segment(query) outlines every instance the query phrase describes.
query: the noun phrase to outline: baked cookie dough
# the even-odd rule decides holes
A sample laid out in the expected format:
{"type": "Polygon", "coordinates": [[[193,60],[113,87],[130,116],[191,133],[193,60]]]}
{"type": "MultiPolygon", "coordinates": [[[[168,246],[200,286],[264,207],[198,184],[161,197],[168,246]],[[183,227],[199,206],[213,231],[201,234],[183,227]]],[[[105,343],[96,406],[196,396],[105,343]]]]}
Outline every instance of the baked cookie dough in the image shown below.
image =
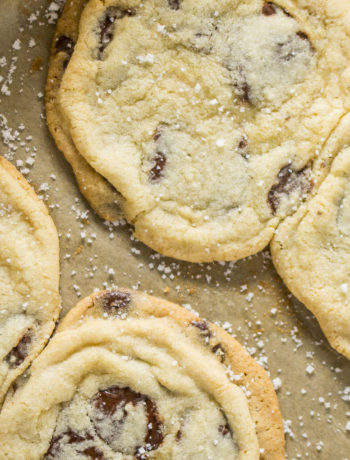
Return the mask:
{"type": "Polygon", "coordinates": [[[208,323],[179,306],[138,292],[114,289],[95,294],[81,301],[65,318],[47,347],[32,365],[29,377],[6,402],[0,416],[0,456],[9,460],[64,459],[173,459],[185,460],[208,459],[255,459],[276,460],[285,458],[282,421],[273,387],[265,372],[234,339],[218,326],[208,323]]]}
{"type": "Polygon", "coordinates": [[[233,1],[223,0],[148,0],[90,0],[82,12],[78,39],[58,93],[58,101],[76,148],[92,167],[107,179],[124,197],[123,209],[138,238],[149,246],[166,255],[195,262],[239,259],[259,251],[267,245],[280,221],[295,212],[313,188],[315,161],[323,156],[325,142],[350,107],[350,25],[347,3],[339,0],[319,0],[264,2],[260,0],[233,1]]]}
{"type": "Polygon", "coordinates": [[[63,152],[66,159],[71,165],[81,192],[92,207],[103,219],[114,221],[122,218],[122,212],[120,208],[122,197],[109,182],[94,170],[78,152],[72,140],[65,120],[57,103],[57,94],[67,65],[74,50],[74,46],[78,36],[78,29],[81,12],[87,0],[68,0],[57,25],[53,40],[45,93],[46,115],[48,126],[58,148],[63,152]]]}
{"type": "MultiPolygon", "coordinates": [[[[278,228],[271,244],[272,259],[277,270],[285,283],[294,295],[308,308],[313,312],[331,345],[339,352],[350,358],[350,199],[350,147],[343,147],[332,165],[330,173],[321,185],[315,197],[301,207],[296,214],[286,219],[278,228]]],[[[350,128],[348,134],[350,145],[350,128]]]]}
{"type": "Polygon", "coordinates": [[[59,313],[60,301],[58,289],[59,281],[59,253],[57,232],[44,204],[39,200],[30,186],[17,170],[4,158],[0,156],[0,406],[8,389],[15,378],[24,371],[43,348],[52,332],[59,313]]]}

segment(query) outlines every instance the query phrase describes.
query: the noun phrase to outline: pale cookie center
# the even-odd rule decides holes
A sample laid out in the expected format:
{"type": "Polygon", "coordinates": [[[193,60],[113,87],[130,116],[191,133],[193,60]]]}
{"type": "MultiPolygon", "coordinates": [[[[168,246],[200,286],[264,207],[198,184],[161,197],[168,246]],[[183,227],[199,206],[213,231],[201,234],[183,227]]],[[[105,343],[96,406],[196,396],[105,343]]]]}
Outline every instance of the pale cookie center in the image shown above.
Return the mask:
{"type": "Polygon", "coordinates": [[[148,159],[144,166],[144,171],[148,176],[147,181],[156,186],[154,190],[160,200],[177,202],[194,210],[207,210],[209,215],[216,211],[210,207],[215,204],[220,210],[225,208],[226,212],[239,207],[242,202],[248,184],[247,165],[241,139],[230,139],[231,146],[226,144],[224,140],[218,137],[217,142],[219,146],[196,138],[186,131],[186,127],[178,126],[171,126],[163,124],[158,127],[154,136],[148,146],[148,159]]]}
{"type": "Polygon", "coordinates": [[[269,103],[278,106],[293,94],[293,88],[295,84],[304,80],[310,70],[313,59],[313,51],[309,40],[305,33],[300,30],[300,26],[293,18],[288,16],[279,8],[275,7],[275,13],[268,16],[262,15],[252,16],[237,20],[233,23],[229,20],[223,20],[222,24],[219,29],[221,33],[215,35],[215,48],[222,57],[225,66],[229,69],[236,94],[242,99],[255,105],[269,103]]]}
{"type": "Polygon", "coordinates": [[[192,400],[168,393],[157,404],[150,398],[127,387],[113,386],[99,391],[91,398],[86,400],[77,394],[72,401],[63,406],[56,422],[56,428],[44,460],[58,460],[70,458],[90,458],[102,460],[116,454],[143,460],[167,454],[171,458],[178,460],[212,458],[210,459],[228,458],[236,459],[239,452],[239,447],[225,415],[217,404],[206,397],[192,400]]]}
{"type": "Polygon", "coordinates": [[[128,388],[111,387],[100,391],[86,404],[74,402],[63,411],[58,421],[58,429],[51,441],[50,448],[46,455],[47,460],[55,458],[68,458],[71,452],[81,454],[93,458],[104,459],[105,444],[115,452],[133,456],[141,460],[148,458],[146,453],[157,449],[163,441],[162,425],[155,403],[149,398],[128,388]],[[75,425],[74,430],[69,424],[75,425]]]}

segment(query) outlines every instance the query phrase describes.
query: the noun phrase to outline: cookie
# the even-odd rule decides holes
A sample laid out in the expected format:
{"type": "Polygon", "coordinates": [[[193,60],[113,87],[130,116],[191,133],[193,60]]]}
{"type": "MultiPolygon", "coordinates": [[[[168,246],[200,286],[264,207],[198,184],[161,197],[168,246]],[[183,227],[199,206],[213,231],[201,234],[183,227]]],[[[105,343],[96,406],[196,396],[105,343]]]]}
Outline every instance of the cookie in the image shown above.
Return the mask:
{"type": "Polygon", "coordinates": [[[5,404],[0,417],[0,454],[7,459],[106,459],[216,459],[284,459],[284,447],[282,421],[273,387],[265,372],[230,335],[220,328],[169,302],[134,291],[115,289],[94,294],[80,302],[65,318],[47,347],[32,365],[29,378],[5,404]]]}
{"type": "Polygon", "coordinates": [[[48,126],[57,146],[63,153],[66,159],[71,165],[81,192],[92,207],[103,219],[114,221],[122,217],[120,206],[122,198],[110,183],[94,170],[78,152],[71,138],[67,123],[61,112],[57,103],[57,94],[65,71],[74,50],[74,46],[77,39],[80,14],[87,0],[71,0],[66,3],[57,25],[53,40],[45,93],[46,115],[48,126]]]}
{"type": "Polygon", "coordinates": [[[80,154],[126,198],[123,207],[127,220],[134,225],[136,236],[147,245],[165,255],[196,262],[239,259],[259,251],[269,243],[279,222],[295,211],[313,189],[315,160],[323,156],[325,142],[350,107],[350,30],[346,4],[337,0],[323,1],[305,0],[302,5],[296,1],[263,2],[259,0],[233,1],[156,0],[144,2],[137,0],[90,0],[82,13],[78,39],[58,94],[58,103],[68,123],[71,136],[80,154]]]}
{"type": "MultiPolygon", "coordinates": [[[[316,195],[308,202],[303,205],[294,216],[287,218],[278,228],[271,244],[272,259],[275,266],[283,280],[294,295],[309,309],[313,312],[331,345],[339,352],[350,358],[350,287],[349,283],[350,275],[350,147],[343,147],[332,164],[331,170],[321,185],[316,195]]],[[[350,145],[350,130],[348,126],[348,140],[350,145]]]]}
{"type": "Polygon", "coordinates": [[[58,291],[59,277],[59,253],[57,232],[44,204],[39,200],[30,186],[14,167],[2,157],[0,157],[0,359],[0,406],[9,387],[16,377],[22,373],[43,348],[52,332],[59,313],[60,300],[58,291]]]}

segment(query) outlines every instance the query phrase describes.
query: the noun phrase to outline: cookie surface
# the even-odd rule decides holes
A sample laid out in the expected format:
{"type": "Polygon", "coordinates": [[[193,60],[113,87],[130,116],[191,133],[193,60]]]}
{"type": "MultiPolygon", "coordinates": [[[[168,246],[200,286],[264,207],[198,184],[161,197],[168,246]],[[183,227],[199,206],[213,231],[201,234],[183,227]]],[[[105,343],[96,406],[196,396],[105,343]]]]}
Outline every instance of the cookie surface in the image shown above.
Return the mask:
{"type": "Polygon", "coordinates": [[[332,165],[331,171],[320,187],[315,197],[301,207],[295,215],[286,219],[278,228],[271,244],[271,249],[273,262],[281,277],[293,294],[313,312],[331,345],[339,352],[350,358],[350,287],[349,283],[350,273],[350,147],[343,147],[332,165]]]}
{"type": "Polygon", "coordinates": [[[315,158],[322,158],[325,141],[350,107],[349,93],[350,27],[347,14],[347,4],[338,0],[293,2],[231,1],[154,0],[141,3],[137,0],[90,0],[83,11],[78,41],[59,90],[59,104],[68,122],[71,136],[78,150],[96,170],[118,189],[125,199],[123,206],[128,221],[134,225],[136,237],[163,254],[191,261],[231,260],[241,258],[263,249],[270,240],[279,222],[294,212],[312,189],[315,158]]]}
{"type": "Polygon", "coordinates": [[[137,292],[124,290],[113,290],[95,294],[81,301],[65,318],[47,347],[32,366],[28,381],[17,389],[11,399],[6,401],[0,419],[1,454],[9,459],[78,459],[87,458],[110,459],[129,458],[184,459],[284,459],[284,447],[282,421],[273,387],[265,372],[232,337],[217,326],[210,324],[177,305],[137,292]]]}
{"type": "Polygon", "coordinates": [[[59,313],[60,301],[58,289],[59,277],[59,253],[57,232],[44,204],[39,200],[27,182],[8,161],[0,156],[0,405],[9,387],[16,377],[24,371],[44,346],[52,332],[59,313]]]}
{"type": "Polygon", "coordinates": [[[57,103],[57,94],[66,68],[73,53],[78,34],[78,29],[81,12],[87,0],[71,0],[66,2],[64,9],[57,25],[53,40],[45,93],[46,111],[48,126],[58,148],[63,152],[66,159],[71,165],[81,192],[96,212],[103,218],[110,221],[118,220],[122,215],[120,207],[121,196],[110,183],[94,170],[78,152],[70,136],[69,129],[57,103]]]}

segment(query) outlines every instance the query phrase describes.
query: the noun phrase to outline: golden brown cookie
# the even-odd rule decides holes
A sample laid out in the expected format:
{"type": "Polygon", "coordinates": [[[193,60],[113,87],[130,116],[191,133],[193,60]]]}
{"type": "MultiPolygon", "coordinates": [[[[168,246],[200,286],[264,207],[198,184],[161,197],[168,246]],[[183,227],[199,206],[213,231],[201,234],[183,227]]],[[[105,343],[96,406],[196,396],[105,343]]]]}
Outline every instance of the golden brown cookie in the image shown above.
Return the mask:
{"type": "Polygon", "coordinates": [[[329,173],[320,186],[315,196],[301,207],[296,214],[288,218],[279,226],[271,243],[272,260],[278,272],[292,293],[312,311],[318,320],[322,329],[330,343],[336,350],[350,359],[350,198],[350,150],[348,146],[350,141],[350,114],[343,121],[343,127],[347,132],[347,141],[345,146],[336,135],[328,143],[331,150],[337,149],[337,155],[332,165],[329,173]]]}
{"type": "Polygon", "coordinates": [[[177,305],[138,292],[116,289],[95,294],[81,301],[64,319],[48,346],[32,366],[29,378],[6,402],[0,417],[0,455],[8,459],[82,459],[87,457],[97,459],[194,459],[281,460],[285,457],[282,422],[275,393],[266,373],[231,336],[219,327],[205,321],[177,305]]]}
{"type": "Polygon", "coordinates": [[[338,127],[342,118],[350,109],[350,26],[347,16],[347,3],[337,0],[321,1],[317,0],[264,2],[260,0],[233,1],[191,0],[174,1],[162,0],[90,0],[82,12],[78,40],[59,89],[58,102],[67,121],[72,139],[81,155],[124,196],[123,209],[127,219],[135,228],[136,237],[164,255],[197,262],[239,259],[263,249],[270,241],[279,223],[297,210],[313,188],[316,160],[324,155],[325,141],[338,127]]]}
{"type": "Polygon", "coordinates": [[[74,49],[78,34],[79,23],[81,12],[87,0],[68,0],[57,25],[52,44],[50,60],[46,85],[46,114],[48,126],[57,146],[63,153],[66,159],[71,165],[81,192],[92,207],[103,219],[113,221],[122,217],[120,205],[123,199],[113,186],[92,168],[80,154],[72,141],[67,123],[61,112],[57,103],[57,94],[61,84],[62,78],[74,49]]]}
{"type": "Polygon", "coordinates": [[[0,156],[0,405],[10,385],[29,365],[42,349],[53,331],[59,313],[60,299],[58,290],[59,280],[59,251],[57,231],[48,213],[46,208],[20,173],[4,158],[0,156]]]}

